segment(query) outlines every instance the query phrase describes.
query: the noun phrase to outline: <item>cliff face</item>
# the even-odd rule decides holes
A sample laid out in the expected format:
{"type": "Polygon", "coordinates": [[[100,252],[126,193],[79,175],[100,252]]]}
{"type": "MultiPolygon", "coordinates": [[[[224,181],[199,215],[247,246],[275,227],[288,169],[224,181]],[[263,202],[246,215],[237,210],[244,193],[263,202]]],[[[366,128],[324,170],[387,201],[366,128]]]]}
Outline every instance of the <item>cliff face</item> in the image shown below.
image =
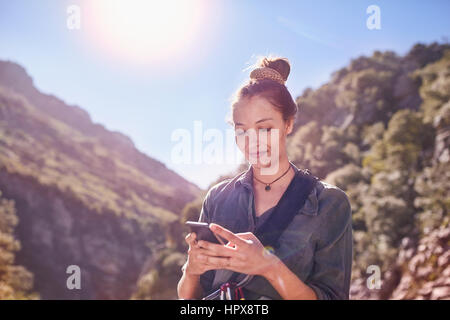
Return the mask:
{"type": "Polygon", "coordinates": [[[4,194],[15,201],[20,223],[16,229],[16,236],[21,242],[22,248],[16,256],[16,262],[25,266],[35,274],[35,289],[45,299],[69,299],[76,298],[91,299],[128,298],[145,261],[153,254],[151,243],[164,243],[164,234],[160,231],[144,232],[135,220],[114,216],[113,212],[98,213],[89,209],[79,201],[53,188],[42,186],[34,180],[17,175],[6,174],[3,171],[0,175],[0,181],[7,181],[8,185],[2,185],[4,194]],[[78,265],[81,270],[81,290],[67,290],[66,281],[69,276],[65,271],[69,265],[78,265]]]}
{"type": "Polygon", "coordinates": [[[404,299],[433,300],[450,300],[450,227],[443,227],[432,231],[421,239],[418,243],[412,238],[404,238],[401,245],[398,256],[394,263],[385,274],[382,287],[378,290],[368,290],[364,279],[356,279],[352,285],[352,295],[353,299],[389,299],[400,300],[404,299]]]}
{"type": "Polygon", "coordinates": [[[79,107],[69,106],[55,97],[43,94],[36,90],[31,79],[22,67],[10,62],[0,62],[0,188],[5,198],[14,200],[19,221],[15,234],[22,247],[16,257],[17,263],[23,265],[34,274],[35,290],[45,299],[90,299],[129,298],[145,262],[164,248],[168,230],[172,223],[176,222],[184,205],[198,196],[200,190],[159,162],[138,151],[129,138],[119,133],[106,130],[103,126],[92,123],[87,113],[79,107]],[[69,265],[79,265],[81,272],[81,290],[69,290],[66,286],[67,275],[66,270],[69,265]]]}

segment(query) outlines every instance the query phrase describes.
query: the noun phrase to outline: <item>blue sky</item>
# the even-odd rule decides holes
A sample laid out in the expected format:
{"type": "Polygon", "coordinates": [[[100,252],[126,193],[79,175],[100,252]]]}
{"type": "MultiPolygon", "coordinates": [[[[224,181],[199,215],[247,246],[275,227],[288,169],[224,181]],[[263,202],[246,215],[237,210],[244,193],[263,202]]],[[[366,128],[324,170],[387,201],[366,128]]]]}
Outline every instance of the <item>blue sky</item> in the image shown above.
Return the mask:
{"type": "MultiPolygon", "coordinates": [[[[233,169],[235,164],[177,164],[172,161],[171,152],[175,143],[170,139],[174,130],[182,128],[194,133],[194,120],[202,121],[203,129],[214,128],[224,132],[231,127],[224,120],[229,110],[229,97],[248,76],[248,71],[242,72],[259,55],[274,54],[289,58],[292,68],[286,85],[295,99],[307,87],[315,88],[328,80],[332,72],[348,64],[351,59],[363,55],[369,55],[375,50],[392,50],[404,55],[417,42],[428,43],[442,40],[450,35],[450,1],[365,1],[361,0],[325,1],[212,1],[200,0],[186,8],[176,3],[176,14],[158,1],[150,1],[151,5],[131,12],[151,17],[152,25],[141,24],[138,30],[127,30],[136,36],[147,37],[146,27],[153,28],[151,35],[167,48],[154,47],[144,50],[139,59],[132,53],[142,49],[139,45],[116,35],[113,30],[98,29],[98,25],[120,27],[120,23],[102,24],[109,11],[107,7],[93,10],[90,1],[18,0],[12,1],[0,0],[0,59],[14,61],[24,66],[40,90],[55,95],[72,105],[77,105],[88,111],[94,121],[130,136],[138,148],[150,156],[159,160],[189,180],[204,188],[221,174],[233,169]],[[381,30],[370,30],[366,27],[367,7],[372,4],[379,6],[381,14],[381,30]],[[81,10],[81,29],[73,30],[67,29],[67,6],[77,4],[81,10]],[[101,45],[107,37],[111,46],[101,45]],[[170,19],[174,19],[169,28],[164,27],[170,19]],[[158,58],[167,51],[166,59],[158,58]],[[186,21],[186,25],[176,25],[180,21],[186,21]]],[[[143,0],[127,0],[127,6],[139,6],[143,0]]],[[[123,3],[120,12],[128,12],[123,3]]]]}

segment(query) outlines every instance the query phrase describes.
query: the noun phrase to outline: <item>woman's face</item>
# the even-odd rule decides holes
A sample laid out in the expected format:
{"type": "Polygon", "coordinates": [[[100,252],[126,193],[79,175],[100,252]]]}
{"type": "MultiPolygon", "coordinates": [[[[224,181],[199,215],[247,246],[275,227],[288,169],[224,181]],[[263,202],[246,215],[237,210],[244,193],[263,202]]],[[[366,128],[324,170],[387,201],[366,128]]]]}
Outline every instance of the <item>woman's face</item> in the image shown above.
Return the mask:
{"type": "Polygon", "coordinates": [[[257,96],[250,98],[244,98],[236,104],[233,113],[233,120],[235,131],[235,139],[239,148],[243,153],[246,160],[250,162],[253,166],[259,168],[272,166],[279,163],[281,156],[286,155],[286,137],[292,131],[293,123],[293,119],[284,122],[281,112],[276,109],[267,99],[257,96]]]}

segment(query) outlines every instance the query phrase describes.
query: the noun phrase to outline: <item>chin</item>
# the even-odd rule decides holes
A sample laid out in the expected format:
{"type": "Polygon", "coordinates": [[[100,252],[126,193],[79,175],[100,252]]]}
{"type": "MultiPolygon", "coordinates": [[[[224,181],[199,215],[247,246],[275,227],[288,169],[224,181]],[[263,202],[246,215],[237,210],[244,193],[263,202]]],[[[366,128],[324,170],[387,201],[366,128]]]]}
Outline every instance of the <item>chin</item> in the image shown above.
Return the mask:
{"type": "Polygon", "coordinates": [[[249,163],[255,168],[267,168],[272,166],[272,161],[266,162],[267,161],[262,162],[258,159],[257,161],[252,163],[249,158],[248,160],[247,158],[248,163],[249,163]]]}

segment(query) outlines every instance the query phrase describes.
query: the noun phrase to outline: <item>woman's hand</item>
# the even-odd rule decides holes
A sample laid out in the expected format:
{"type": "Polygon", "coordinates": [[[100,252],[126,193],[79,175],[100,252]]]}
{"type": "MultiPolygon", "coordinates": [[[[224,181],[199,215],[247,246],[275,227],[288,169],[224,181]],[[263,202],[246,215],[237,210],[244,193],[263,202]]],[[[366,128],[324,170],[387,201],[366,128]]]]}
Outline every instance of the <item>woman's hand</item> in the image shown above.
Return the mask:
{"type": "Polygon", "coordinates": [[[228,269],[237,272],[247,274],[264,276],[280,295],[284,299],[318,299],[315,291],[307,285],[290,270],[279,258],[264,247],[254,234],[250,233],[241,233],[235,234],[228,230],[216,224],[210,224],[210,227],[213,232],[229,241],[226,245],[220,245],[200,240],[197,244],[202,251],[197,251],[197,260],[206,263],[210,269],[228,269]]]}
{"type": "Polygon", "coordinates": [[[216,234],[229,241],[226,246],[221,245],[208,242],[202,240],[198,241],[198,246],[204,251],[198,251],[196,258],[206,264],[213,269],[228,269],[236,272],[254,275],[266,276],[277,264],[280,260],[273,254],[263,246],[256,236],[251,232],[235,234],[227,229],[212,223],[209,228],[216,234]]]}
{"type": "Polygon", "coordinates": [[[208,262],[201,258],[206,255],[212,258],[217,258],[218,256],[214,253],[206,250],[200,247],[196,239],[196,233],[192,232],[186,236],[185,240],[189,246],[188,253],[188,257],[187,261],[185,265],[185,271],[187,275],[192,276],[198,276],[210,270],[219,269],[215,265],[208,262]]]}

